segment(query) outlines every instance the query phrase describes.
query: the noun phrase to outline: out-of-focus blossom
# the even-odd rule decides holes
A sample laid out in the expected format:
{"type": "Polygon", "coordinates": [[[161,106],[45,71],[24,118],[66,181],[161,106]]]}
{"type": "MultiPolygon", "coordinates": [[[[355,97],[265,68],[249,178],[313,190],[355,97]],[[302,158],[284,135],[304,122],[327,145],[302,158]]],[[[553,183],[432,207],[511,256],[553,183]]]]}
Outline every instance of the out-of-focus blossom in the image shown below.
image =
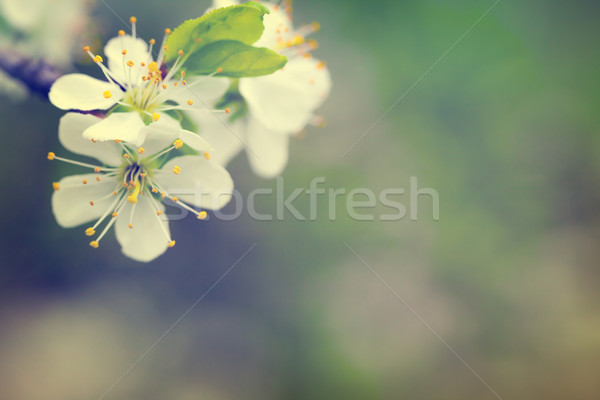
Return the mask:
{"type": "MultiPolygon", "coordinates": [[[[72,60],[72,50],[87,23],[87,16],[92,2],[88,0],[0,0],[0,51],[4,53],[8,51],[12,52],[11,56],[17,55],[28,64],[33,62],[50,64],[61,69],[69,68],[72,60]]],[[[28,95],[28,85],[21,82],[22,76],[13,76],[11,71],[0,71],[0,91],[13,100],[22,100],[28,95]]],[[[0,68],[6,68],[5,63],[1,63],[0,68]]],[[[3,59],[9,55],[3,53],[3,59]]]]}
{"type": "MultiPolygon", "coordinates": [[[[331,88],[331,78],[325,63],[312,57],[310,51],[316,48],[316,42],[305,37],[319,29],[319,25],[314,23],[294,29],[291,17],[291,5],[285,2],[281,5],[265,2],[260,3],[269,8],[270,14],[264,16],[265,29],[262,36],[254,45],[258,47],[267,47],[288,57],[289,61],[284,68],[270,75],[253,78],[240,78],[236,89],[244,100],[248,108],[247,115],[232,122],[228,127],[219,116],[207,114],[198,114],[194,116],[201,126],[201,132],[216,149],[215,160],[226,165],[243,147],[247,147],[247,152],[250,164],[255,173],[263,177],[274,177],[282,172],[288,160],[289,137],[299,132],[308,124],[318,124],[321,119],[313,114],[327,97],[331,88]]],[[[235,1],[215,0],[213,6],[217,8],[238,3],[235,1]]]]}
{"type": "Polygon", "coordinates": [[[100,164],[95,165],[59,157],[52,153],[48,153],[48,159],[61,161],[92,169],[91,173],[66,177],[53,185],[52,209],[59,224],[64,227],[75,227],[92,221],[96,221],[84,231],[86,235],[93,236],[103,223],[104,227],[90,245],[97,249],[101,240],[114,224],[117,241],[121,244],[123,253],[134,260],[145,262],[153,260],[175,244],[171,237],[167,220],[163,218],[164,208],[160,199],[168,198],[177,205],[194,214],[201,220],[207,217],[206,211],[198,211],[191,206],[213,210],[219,209],[229,202],[233,188],[233,183],[229,174],[223,167],[209,160],[208,153],[212,148],[197,134],[183,130],[169,134],[156,135],[147,139],[142,148],[118,141],[98,142],[82,138],[82,132],[92,126],[99,124],[101,118],[91,115],[69,113],[62,117],[59,128],[59,139],[65,148],[81,155],[96,158],[100,164]],[[170,152],[180,148],[185,144],[203,155],[177,157],[167,160],[170,152]]]}

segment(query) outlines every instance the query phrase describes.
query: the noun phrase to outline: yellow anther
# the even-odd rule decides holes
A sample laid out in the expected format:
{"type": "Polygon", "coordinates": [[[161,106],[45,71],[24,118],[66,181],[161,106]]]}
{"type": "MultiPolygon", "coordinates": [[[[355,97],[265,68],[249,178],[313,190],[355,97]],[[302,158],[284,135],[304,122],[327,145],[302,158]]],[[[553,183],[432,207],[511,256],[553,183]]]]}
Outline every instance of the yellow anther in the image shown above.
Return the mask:
{"type": "Polygon", "coordinates": [[[91,206],[94,206],[95,204],[95,202],[93,201],[91,201],[89,202],[91,206]]]}
{"type": "Polygon", "coordinates": [[[185,80],[183,80],[182,83],[183,86],[187,85],[187,81],[185,80]]]}
{"type": "Polygon", "coordinates": [[[52,185],[54,190],[57,191],[60,189],[60,184],[57,182],[53,182],[52,185]]]}
{"type": "Polygon", "coordinates": [[[117,191],[113,191],[112,195],[116,196],[118,193],[117,191]]]}
{"type": "Polygon", "coordinates": [[[119,30],[118,33],[119,36],[123,36],[125,35],[125,31],[123,30],[119,30]]]}
{"type": "Polygon", "coordinates": [[[96,55],[93,60],[94,62],[99,63],[103,62],[103,60],[101,56],[100,55],[96,55]]]}
{"type": "Polygon", "coordinates": [[[304,43],[305,43],[305,38],[300,35],[296,35],[293,40],[293,45],[300,45],[304,43]]]}
{"type": "Polygon", "coordinates": [[[95,230],[91,227],[86,229],[85,234],[88,236],[93,236],[95,234],[95,230]]]}
{"type": "Polygon", "coordinates": [[[207,152],[206,152],[203,154],[206,159],[209,160],[210,158],[210,154],[207,152]]]}
{"type": "Polygon", "coordinates": [[[130,60],[126,62],[126,65],[130,67],[133,67],[134,66],[134,62],[131,60],[130,60]]]}
{"type": "Polygon", "coordinates": [[[133,228],[133,224],[129,223],[128,226],[131,230],[133,228]]]}
{"type": "Polygon", "coordinates": [[[160,196],[161,194],[161,198],[167,197],[166,196],[166,192],[161,192],[160,196]]]}
{"type": "Polygon", "coordinates": [[[144,154],[145,150],[144,148],[139,148],[138,151],[139,154],[144,154]]]}
{"type": "Polygon", "coordinates": [[[149,42],[152,46],[153,45],[156,43],[155,38],[154,40],[153,38],[149,40],[149,42]]]}
{"type": "Polygon", "coordinates": [[[146,177],[146,173],[140,173],[140,177],[143,178],[145,178],[146,177]]]}
{"type": "Polygon", "coordinates": [[[137,18],[135,16],[131,16],[133,17],[130,17],[130,23],[134,24],[135,23],[137,22],[137,18]]]}
{"type": "Polygon", "coordinates": [[[158,193],[158,190],[155,188],[153,188],[151,189],[152,193],[158,193]]]}
{"type": "Polygon", "coordinates": [[[163,89],[167,89],[167,84],[163,84],[162,87],[163,89]]]}
{"type": "Polygon", "coordinates": [[[127,55],[127,50],[125,49],[122,50],[122,55],[127,55]]]}
{"type": "Polygon", "coordinates": [[[84,52],[88,52],[90,51],[90,47],[88,46],[84,46],[83,49],[84,52]]]}
{"type": "Polygon", "coordinates": [[[166,52],[168,50],[168,46],[164,45],[166,46],[163,47],[166,52]]]}
{"type": "Polygon", "coordinates": [[[128,201],[132,204],[136,204],[138,200],[137,201],[137,196],[131,195],[129,196],[128,197],[128,201]]]}
{"type": "Polygon", "coordinates": [[[308,41],[309,47],[313,50],[317,48],[318,48],[318,42],[316,40],[312,39],[311,39],[309,40],[308,41]]]}
{"type": "Polygon", "coordinates": [[[100,176],[96,176],[96,181],[100,181],[101,180],[100,176]]]}
{"type": "Polygon", "coordinates": [[[170,248],[174,247],[176,242],[173,240],[172,241],[168,243],[168,247],[170,248]]]}
{"type": "Polygon", "coordinates": [[[117,212],[113,212],[112,215],[113,218],[115,218],[119,215],[118,214],[117,212]]]}
{"type": "Polygon", "coordinates": [[[305,53],[304,55],[303,53],[303,57],[307,59],[309,59],[313,56],[309,53],[305,53]]]}
{"type": "Polygon", "coordinates": [[[207,213],[206,211],[202,211],[198,213],[197,219],[202,220],[203,220],[207,218],[207,213]]]}
{"type": "Polygon", "coordinates": [[[166,27],[165,32],[166,35],[171,34],[172,30],[171,32],[171,29],[167,28],[166,27]]]}
{"type": "Polygon", "coordinates": [[[84,185],[88,183],[86,179],[83,179],[82,182],[84,185]]]}
{"type": "Polygon", "coordinates": [[[151,72],[155,72],[159,70],[158,65],[156,62],[153,61],[148,64],[148,70],[151,72]]]}
{"type": "Polygon", "coordinates": [[[99,167],[95,167],[94,170],[95,173],[99,173],[100,172],[100,168],[99,167]]]}
{"type": "Polygon", "coordinates": [[[152,118],[155,122],[159,120],[160,116],[161,115],[157,113],[153,113],[152,116],[152,118]]]}
{"type": "Polygon", "coordinates": [[[124,155],[123,153],[123,157],[127,159],[131,158],[130,157],[129,154],[125,153],[124,155]]]}
{"type": "Polygon", "coordinates": [[[317,69],[322,69],[326,67],[326,62],[324,61],[322,61],[317,64],[317,69]]]}
{"type": "Polygon", "coordinates": [[[187,102],[188,105],[192,106],[194,102],[192,101],[194,100],[189,99],[187,102]]]}
{"type": "Polygon", "coordinates": [[[180,139],[178,139],[173,142],[173,146],[177,149],[181,148],[183,145],[184,144],[182,140],[180,139]]]}
{"type": "Polygon", "coordinates": [[[180,73],[181,76],[184,77],[186,73],[185,70],[181,70],[180,73]]]}
{"type": "Polygon", "coordinates": [[[225,113],[229,114],[231,112],[230,108],[225,108],[225,113]]]}
{"type": "Polygon", "coordinates": [[[49,160],[53,160],[55,157],[55,153],[51,152],[49,152],[47,156],[48,161],[49,160]]]}
{"type": "Polygon", "coordinates": [[[174,165],[173,172],[173,173],[177,175],[181,172],[181,168],[180,167],[176,165],[175,167],[174,165]]]}
{"type": "Polygon", "coordinates": [[[146,63],[145,62],[141,62],[140,64],[142,67],[146,66],[146,63]]]}
{"type": "Polygon", "coordinates": [[[313,22],[311,25],[312,28],[315,32],[320,30],[320,23],[318,22],[313,22]]]}
{"type": "Polygon", "coordinates": [[[183,50],[179,50],[178,52],[178,56],[183,56],[184,52],[183,54],[183,50]]]}
{"type": "Polygon", "coordinates": [[[93,248],[98,248],[99,246],[99,242],[97,241],[93,241],[88,244],[93,248]]]}
{"type": "Polygon", "coordinates": [[[103,94],[104,98],[108,99],[108,98],[112,97],[112,93],[110,91],[107,91],[103,92],[103,94]]]}
{"type": "Polygon", "coordinates": [[[120,143],[123,141],[120,139],[114,139],[114,142],[116,143],[120,143]]]}
{"type": "Polygon", "coordinates": [[[156,215],[160,216],[162,213],[162,211],[158,210],[156,211],[156,215]]]}
{"type": "Polygon", "coordinates": [[[94,143],[98,142],[97,141],[97,140],[93,138],[90,140],[94,143]]]}
{"type": "Polygon", "coordinates": [[[175,196],[174,196],[170,199],[174,202],[177,202],[179,199],[175,196]]]}
{"type": "Polygon", "coordinates": [[[217,68],[216,72],[218,73],[222,73],[223,72],[223,68],[222,67],[218,67],[220,68],[217,68]]]}

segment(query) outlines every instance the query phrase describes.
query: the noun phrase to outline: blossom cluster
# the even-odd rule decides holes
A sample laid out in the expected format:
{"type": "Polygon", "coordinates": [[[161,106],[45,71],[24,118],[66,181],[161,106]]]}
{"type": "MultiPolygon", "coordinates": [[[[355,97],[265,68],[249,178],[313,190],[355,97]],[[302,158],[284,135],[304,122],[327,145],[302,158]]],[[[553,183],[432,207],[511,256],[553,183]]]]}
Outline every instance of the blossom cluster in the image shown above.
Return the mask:
{"type": "Polygon", "coordinates": [[[251,2],[240,4],[235,1],[216,1],[203,17],[187,21],[174,30],[166,29],[160,43],[154,39],[142,40],[136,33],[137,18],[131,17],[131,33],[122,30],[106,44],[102,54],[85,45],[83,50],[99,68],[104,80],[77,73],[61,76],[52,86],[48,98],[56,107],[68,111],[61,119],[59,126],[59,141],[69,151],[98,160],[94,163],[79,161],[48,153],[48,159],[66,162],[88,169],[88,173],[66,177],[53,184],[52,208],[58,222],[63,227],[85,226],[84,233],[91,238],[90,246],[97,248],[112,226],[125,255],[138,261],[151,261],[176,244],[171,236],[163,202],[178,206],[192,213],[200,220],[206,219],[208,210],[218,210],[229,202],[235,184],[224,166],[245,148],[251,168],[260,177],[268,178],[280,175],[288,161],[289,139],[310,124],[318,124],[321,118],[313,114],[329,94],[331,79],[325,63],[312,57],[311,52],[318,44],[306,37],[320,28],[316,22],[296,29],[292,23],[290,3],[251,2]]]}

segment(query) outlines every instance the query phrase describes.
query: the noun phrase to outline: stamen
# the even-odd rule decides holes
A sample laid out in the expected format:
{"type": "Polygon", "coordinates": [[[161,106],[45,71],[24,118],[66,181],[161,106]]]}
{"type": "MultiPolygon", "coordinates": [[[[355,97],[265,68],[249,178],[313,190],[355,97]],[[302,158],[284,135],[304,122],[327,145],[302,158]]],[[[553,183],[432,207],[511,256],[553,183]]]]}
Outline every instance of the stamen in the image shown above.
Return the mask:
{"type": "Polygon", "coordinates": [[[135,16],[131,16],[133,17],[130,17],[130,22],[132,25],[132,35],[135,39],[136,35],[136,26],[137,18],[135,16]]]}
{"type": "Polygon", "coordinates": [[[54,190],[56,191],[60,190],[60,184],[57,182],[53,182],[52,185],[54,190]]]}
{"type": "Polygon", "coordinates": [[[68,159],[56,156],[54,152],[49,152],[47,156],[48,160],[56,160],[61,161],[72,164],[88,168],[92,168],[95,172],[104,171],[114,171],[118,169],[116,168],[110,168],[98,167],[98,166],[73,160],[68,159]]]}

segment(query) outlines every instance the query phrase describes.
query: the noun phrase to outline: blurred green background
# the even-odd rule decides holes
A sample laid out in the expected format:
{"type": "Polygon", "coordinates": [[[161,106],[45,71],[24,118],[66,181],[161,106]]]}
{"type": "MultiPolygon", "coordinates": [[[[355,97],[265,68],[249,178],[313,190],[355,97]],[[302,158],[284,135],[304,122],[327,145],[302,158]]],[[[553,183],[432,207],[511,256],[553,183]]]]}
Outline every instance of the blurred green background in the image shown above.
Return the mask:
{"type": "MultiPolygon", "coordinates": [[[[418,178],[420,187],[434,188],[440,195],[440,221],[431,219],[431,201],[422,197],[418,221],[355,221],[344,212],[344,197],[337,200],[337,220],[327,218],[328,198],[319,199],[317,221],[255,221],[246,214],[232,222],[183,220],[170,225],[178,246],[149,265],[125,259],[112,235],[98,251],[89,247],[81,229],[64,230],[56,225],[50,209],[51,183],[73,170],[45,160],[47,151],[61,152],[56,131],[61,112],[35,96],[21,104],[2,97],[2,200],[0,254],[0,399],[98,399],[256,242],[256,246],[106,395],[105,399],[488,399],[498,398],[433,334],[432,329],[503,399],[598,399],[600,358],[600,117],[598,2],[501,1],[473,28],[473,24],[494,4],[490,1],[295,1],[295,25],[320,21],[318,57],[327,60],[335,87],[319,113],[328,119],[325,128],[311,128],[291,145],[291,161],[284,174],[286,194],[320,176],[327,178],[326,188],[408,188],[411,175],[418,178]],[[344,153],[418,80],[418,84],[344,157],[344,153]],[[471,31],[421,80],[424,73],[472,26],[471,31]]],[[[136,14],[139,34],[147,39],[203,11],[209,2],[105,1],[123,19],[136,14]]],[[[275,182],[253,177],[242,154],[229,167],[242,196],[259,187],[275,188],[275,182]]],[[[105,4],[97,3],[89,28],[105,39],[124,26],[105,4]]],[[[276,197],[258,196],[257,210],[274,213],[276,197]]],[[[307,195],[294,202],[301,211],[309,210],[307,195]]],[[[97,72],[86,65],[77,65],[79,70],[97,72]]]]}

